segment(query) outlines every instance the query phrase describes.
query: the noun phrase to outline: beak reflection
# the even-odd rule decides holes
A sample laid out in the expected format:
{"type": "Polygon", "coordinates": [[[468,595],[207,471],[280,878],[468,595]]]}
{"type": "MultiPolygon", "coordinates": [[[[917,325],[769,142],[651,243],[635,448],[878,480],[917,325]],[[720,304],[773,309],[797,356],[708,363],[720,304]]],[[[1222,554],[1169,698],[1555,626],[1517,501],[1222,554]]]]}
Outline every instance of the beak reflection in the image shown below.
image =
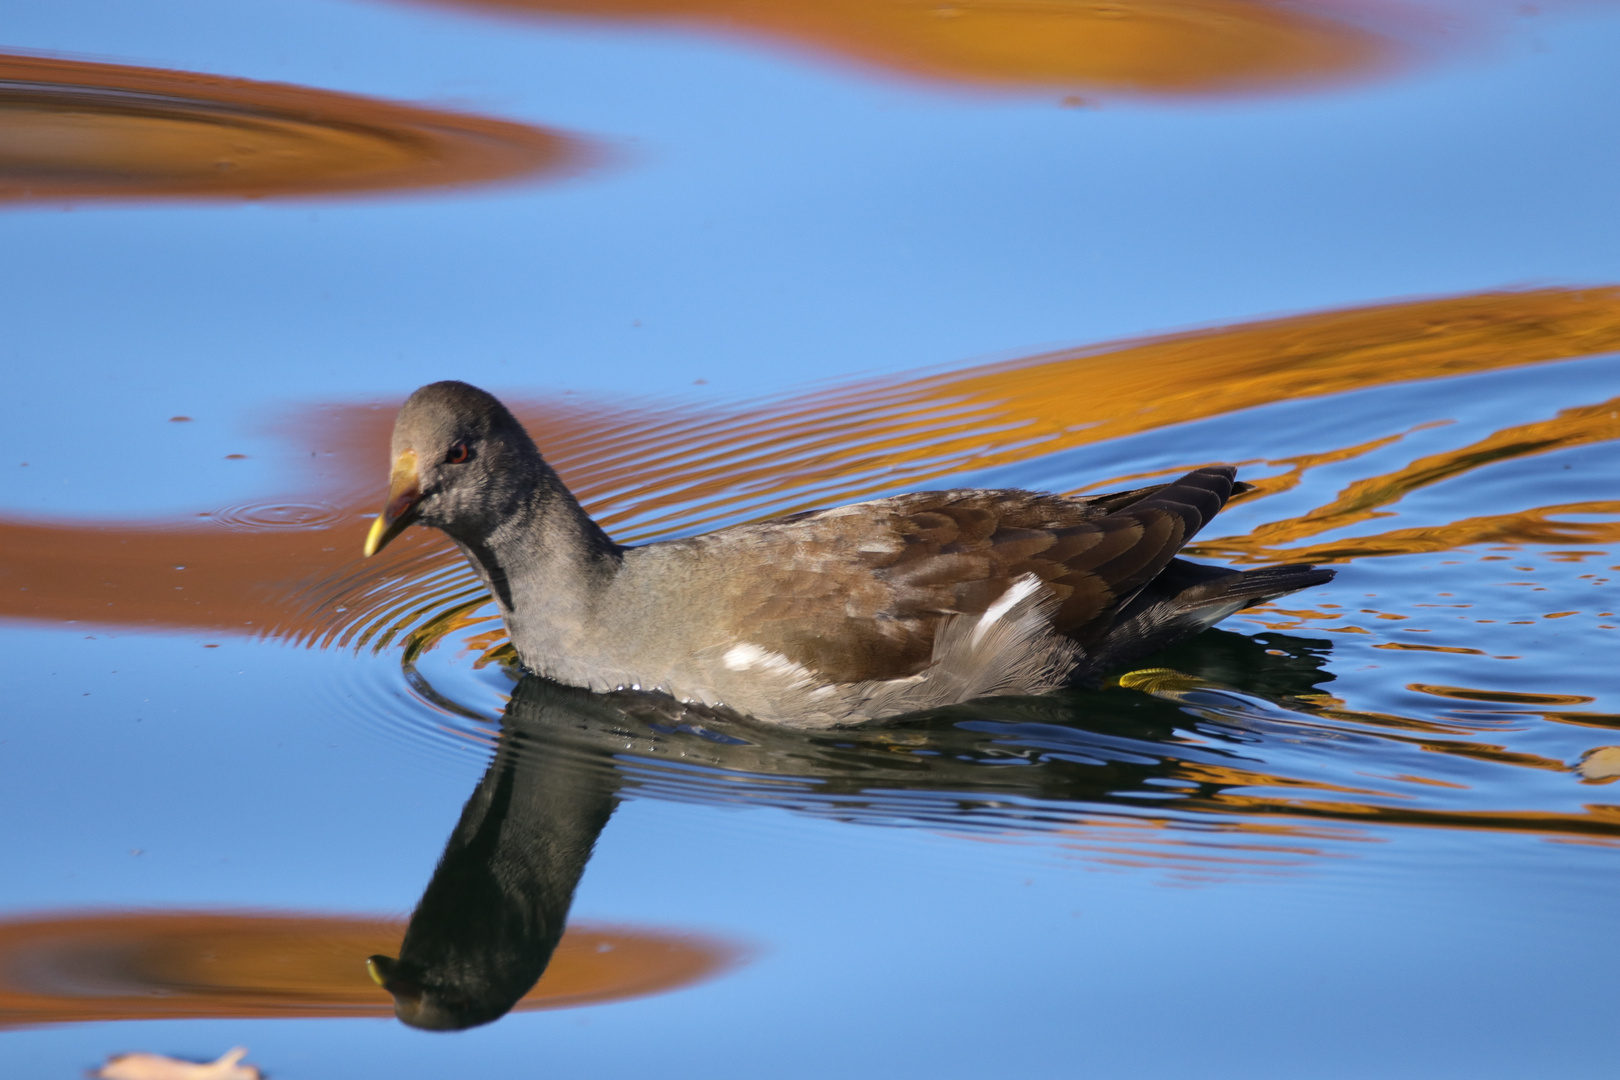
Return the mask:
{"type": "Polygon", "coordinates": [[[387,989],[389,981],[395,962],[392,958],[382,955],[374,955],[367,958],[366,965],[368,974],[374,983],[381,988],[387,989]]]}

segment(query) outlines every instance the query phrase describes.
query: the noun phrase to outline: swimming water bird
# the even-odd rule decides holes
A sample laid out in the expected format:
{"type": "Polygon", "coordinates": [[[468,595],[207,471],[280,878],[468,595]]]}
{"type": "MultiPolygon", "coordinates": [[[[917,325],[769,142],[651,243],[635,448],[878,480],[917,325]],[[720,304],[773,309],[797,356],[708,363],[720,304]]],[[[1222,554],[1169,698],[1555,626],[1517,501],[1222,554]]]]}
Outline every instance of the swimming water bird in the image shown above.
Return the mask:
{"type": "Polygon", "coordinates": [[[613,541],[582,509],[512,414],[492,395],[464,383],[447,380],[419,388],[395,420],[389,496],[364,545],[369,557],[413,523],[437,527],[455,540],[495,598],[522,666],[558,682],[602,692],[632,687],[797,728],[836,727],[996,695],[1035,695],[1088,679],[1196,633],[1242,608],[1331,580],[1332,570],[1294,564],[1242,572],[1178,560],[1179,551],[1241,486],[1231,466],[1202,467],[1168,484],[1105,495],[1070,497],[1015,490],[951,490],[914,493],[730,527],[696,537],[626,547],[613,541]]]}

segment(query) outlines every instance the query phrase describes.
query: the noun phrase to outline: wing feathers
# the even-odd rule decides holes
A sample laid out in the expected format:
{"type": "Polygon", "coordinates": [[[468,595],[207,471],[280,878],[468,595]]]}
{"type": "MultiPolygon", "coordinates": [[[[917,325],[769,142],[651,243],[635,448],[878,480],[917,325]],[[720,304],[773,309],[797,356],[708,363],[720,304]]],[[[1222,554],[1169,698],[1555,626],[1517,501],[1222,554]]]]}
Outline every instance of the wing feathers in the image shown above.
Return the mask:
{"type": "Polygon", "coordinates": [[[1183,546],[1218,513],[1233,492],[1235,469],[1214,465],[1191,472],[1169,484],[1094,497],[1072,498],[1019,491],[951,491],[918,493],[742,529],[772,529],[772,543],[791,538],[792,553],[783,552],[782,578],[763,590],[740,632],[748,639],[837,683],[911,676],[929,665],[937,633],[951,616],[976,617],[992,607],[1017,581],[1031,574],[1042,586],[1053,629],[1084,642],[1106,633],[1120,609],[1163,572],[1183,546]]]}
{"type": "Polygon", "coordinates": [[[1212,466],[1194,471],[1131,502],[1097,522],[1076,527],[1075,533],[1089,531],[1102,534],[1096,543],[1063,560],[1070,572],[1054,580],[1077,587],[1075,593],[1060,606],[1054,625],[1065,633],[1083,632],[1086,623],[1101,616],[1134,595],[1161,573],[1185,544],[1223,507],[1233,488],[1235,469],[1228,466],[1212,466]]]}

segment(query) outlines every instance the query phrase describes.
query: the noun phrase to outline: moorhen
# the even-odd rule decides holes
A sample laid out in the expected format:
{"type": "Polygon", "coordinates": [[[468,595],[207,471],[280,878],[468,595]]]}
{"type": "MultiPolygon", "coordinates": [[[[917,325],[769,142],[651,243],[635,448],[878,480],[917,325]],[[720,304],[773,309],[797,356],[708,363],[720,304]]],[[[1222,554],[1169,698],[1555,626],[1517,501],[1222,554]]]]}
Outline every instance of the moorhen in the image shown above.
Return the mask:
{"type": "Polygon", "coordinates": [[[1186,562],[1176,554],[1241,486],[1231,466],[1201,467],[1170,483],[1113,494],[1071,497],[1018,490],[949,490],[912,493],[720,529],[700,536],[629,546],[616,543],[586,514],[512,414],[491,394],[457,381],[422,386],[406,401],[394,425],[389,499],[364,544],[369,557],[414,522],[439,528],[460,546],[495,598],[522,666],[558,682],[602,692],[633,688],[797,728],[835,727],[997,695],[1035,695],[1089,679],[1197,633],[1240,609],[1331,580],[1334,571],[1301,564],[1240,571],[1186,562]]]}

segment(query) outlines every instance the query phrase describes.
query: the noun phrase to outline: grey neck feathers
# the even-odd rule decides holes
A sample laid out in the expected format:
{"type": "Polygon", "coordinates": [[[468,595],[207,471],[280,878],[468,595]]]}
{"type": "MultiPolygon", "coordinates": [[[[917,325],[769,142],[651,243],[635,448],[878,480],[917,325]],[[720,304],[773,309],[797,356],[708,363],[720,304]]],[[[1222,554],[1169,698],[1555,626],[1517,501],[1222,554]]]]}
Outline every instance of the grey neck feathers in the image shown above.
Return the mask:
{"type": "Polygon", "coordinates": [[[446,529],[472,561],[499,604],[514,638],[541,627],[520,627],[515,620],[520,608],[531,622],[549,623],[554,632],[567,633],[587,619],[594,598],[617,573],[623,551],[586,513],[552,469],[536,456],[524,471],[530,473],[529,482],[513,492],[500,513],[487,515],[477,522],[463,522],[446,529]]]}

